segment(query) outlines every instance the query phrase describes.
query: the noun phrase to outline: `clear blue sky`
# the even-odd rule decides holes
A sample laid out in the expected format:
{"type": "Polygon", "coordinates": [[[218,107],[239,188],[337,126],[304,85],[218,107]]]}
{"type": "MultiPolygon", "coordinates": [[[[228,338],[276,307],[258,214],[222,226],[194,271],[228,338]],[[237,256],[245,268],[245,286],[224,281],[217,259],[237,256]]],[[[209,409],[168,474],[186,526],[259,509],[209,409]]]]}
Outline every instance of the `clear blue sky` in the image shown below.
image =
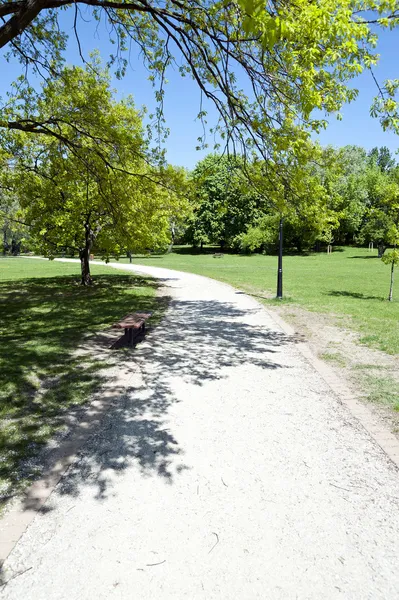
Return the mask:
{"type": "MultiPolygon", "coordinates": [[[[167,144],[169,162],[191,168],[206,153],[196,151],[197,138],[202,132],[202,126],[194,120],[199,109],[200,95],[196,84],[187,78],[182,79],[178,73],[171,70],[168,74],[169,82],[166,89],[165,104],[165,113],[170,134],[167,144]]],[[[366,73],[355,80],[354,86],[359,89],[359,96],[356,102],[343,108],[343,121],[339,122],[334,117],[330,117],[330,126],[317,137],[322,145],[331,144],[337,146],[356,144],[368,148],[385,145],[395,152],[399,149],[399,136],[392,133],[383,132],[377,120],[370,117],[369,112],[372,99],[376,92],[376,88],[370,73],[366,73]]],[[[148,75],[137,56],[132,51],[131,64],[124,79],[120,81],[114,79],[113,84],[119,95],[133,94],[137,106],[146,105],[151,113],[155,105],[153,90],[147,79],[148,75]]],[[[399,77],[398,69],[399,31],[383,32],[377,51],[381,54],[381,62],[374,70],[378,80],[399,77]]],[[[81,23],[79,33],[83,51],[86,57],[91,50],[98,49],[104,59],[116,49],[108,41],[105,25],[100,26],[97,36],[94,25],[87,23],[81,23]]],[[[68,11],[61,16],[61,23],[70,34],[70,41],[67,54],[67,61],[76,64],[81,62],[72,29],[72,14],[68,11]]],[[[2,59],[0,94],[4,95],[10,83],[19,73],[15,64],[6,65],[2,59]]],[[[209,111],[209,126],[215,125],[216,114],[211,105],[209,111]]],[[[211,135],[208,142],[212,145],[211,135]]]]}

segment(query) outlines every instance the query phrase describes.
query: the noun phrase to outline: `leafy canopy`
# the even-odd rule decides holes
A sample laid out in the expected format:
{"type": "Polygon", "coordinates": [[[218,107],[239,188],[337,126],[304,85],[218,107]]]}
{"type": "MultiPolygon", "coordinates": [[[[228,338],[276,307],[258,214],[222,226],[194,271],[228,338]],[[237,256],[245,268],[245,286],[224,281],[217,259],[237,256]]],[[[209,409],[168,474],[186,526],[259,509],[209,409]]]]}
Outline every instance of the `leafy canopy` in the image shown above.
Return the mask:
{"type": "Polygon", "coordinates": [[[42,252],[50,256],[64,248],[87,253],[94,249],[106,257],[127,249],[134,250],[168,244],[170,237],[170,223],[176,213],[183,213],[186,206],[182,196],[184,173],[167,166],[156,171],[148,165],[147,154],[148,144],[144,137],[141,116],[130,97],[122,101],[115,101],[106,69],[98,78],[99,66],[96,62],[96,70],[90,65],[85,69],[73,67],[63,69],[61,77],[45,84],[36,104],[44,125],[42,134],[31,137],[25,132],[2,134],[10,155],[7,183],[18,197],[24,219],[42,252]],[[47,128],[54,132],[48,136],[47,128]]]}
{"type": "MultiPolygon", "coordinates": [[[[309,133],[325,126],[322,112],[330,113],[339,111],[344,102],[353,100],[358,92],[347,84],[366,68],[371,68],[378,60],[375,50],[377,38],[376,27],[395,27],[398,23],[397,0],[321,0],[310,4],[308,0],[282,1],[238,0],[228,3],[217,0],[75,0],[0,0],[0,46],[19,59],[23,66],[53,78],[59,74],[68,34],[59,26],[59,11],[68,7],[74,14],[74,34],[79,44],[80,27],[85,25],[80,12],[81,5],[88,5],[86,19],[103,20],[107,23],[116,51],[109,57],[119,77],[124,75],[131,45],[136,47],[149,71],[155,86],[158,107],[155,117],[157,138],[161,138],[164,124],[163,103],[167,70],[174,64],[182,76],[193,77],[202,95],[216,106],[220,119],[216,127],[225,144],[238,144],[243,153],[252,149],[265,160],[279,163],[280,152],[289,152],[299,156],[309,133]]],[[[383,127],[397,129],[399,123],[395,98],[398,80],[391,80],[382,84],[371,113],[380,117],[383,127]]],[[[38,132],[46,124],[35,111],[35,106],[28,102],[27,114],[28,122],[9,114],[5,103],[0,113],[0,126],[7,128],[21,128],[30,132],[38,132]]],[[[198,112],[199,119],[207,120],[206,110],[201,103],[198,112]]],[[[284,170],[285,160],[279,170],[284,170]]]]}

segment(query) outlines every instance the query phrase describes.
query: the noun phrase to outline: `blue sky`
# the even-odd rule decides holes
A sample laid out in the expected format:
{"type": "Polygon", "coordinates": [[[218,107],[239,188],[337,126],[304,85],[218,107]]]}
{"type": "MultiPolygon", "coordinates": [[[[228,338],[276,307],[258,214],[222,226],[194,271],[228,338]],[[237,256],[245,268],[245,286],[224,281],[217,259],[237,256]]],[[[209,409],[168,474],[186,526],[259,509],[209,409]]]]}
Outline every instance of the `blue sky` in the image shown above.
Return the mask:
{"type": "MultiPolygon", "coordinates": [[[[168,74],[169,83],[166,88],[165,105],[165,114],[170,132],[167,144],[168,159],[171,163],[192,168],[205,153],[196,151],[197,138],[202,132],[202,126],[194,119],[199,110],[200,96],[198,88],[194,82],[187,78],[182,79],[178,73],[171,70],[168,74]]],[[[348,144],[357,144],[369,149],[375,146],[385,145],[395,152],[399,149],[399,137],[393,133],[383,132],[377,120],[370,117],[369,112],[372,99],[376,92],[375,84],[370,74],[366,73],[355,80],[354,86],[359,89],[359,97],[355,102],[342,108],[343,122],[331,117],[329,127],[316,138],[324,145],[329,144],[340,146],[348,144]]],[[[153,90],[147,79],[148,75],[139,58],[132,53],[131,64],[124,79],[119,81],[114,79],[113,84],[119,95],[133,94],[137,106],[146,105],[150,113],[155,105],[153,90]]],[[[399,77],[398,69],[399,31],[387,32],[382,33],[377,50],[381,55],[381,60],[375,71],[378,81],[399,77]]],[[[82,23],[79,30],[80,38],[84,54],[88,55],[91,50],[99,49],[104,59],[116,49],[108,42],[105,26],[100,26],[97,36],[94,27],[91,23],[82,23]]],[[[76,64],[81,62],[72,29],[72,16],[67,12],[62,15],[62,25],[70,34],[70,41],[67,54],[67,61],[76,64]]],[[[1,69],[0,95],[4,95],[10,83],[19,71],[15,64],[4,65],[3,60],[1,69]]],[[[216,114],[211,105],[209,111],[209,126],[216,123],[216,114]]],[[[212,146],[211,135],[209,141],[212,146]]]]}

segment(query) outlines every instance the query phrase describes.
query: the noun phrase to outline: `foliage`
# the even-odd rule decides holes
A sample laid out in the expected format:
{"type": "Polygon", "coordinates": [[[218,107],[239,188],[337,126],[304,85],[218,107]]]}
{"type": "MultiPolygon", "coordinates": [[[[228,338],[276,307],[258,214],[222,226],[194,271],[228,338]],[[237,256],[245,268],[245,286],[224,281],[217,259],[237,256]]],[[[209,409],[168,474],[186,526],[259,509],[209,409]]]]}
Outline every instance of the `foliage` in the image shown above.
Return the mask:
{"type": "Polygon", "coordinates": [[[245,161],[242,157],[223,156],[211,154],[198,163],[192,174],[191,182],[192,186],[191,200],[193,208],[193,213],[190,224],[184,238],[195,246],[210,243],[216,243],[222,246],[231,246],[236,238],[251,225],[260,212],[262,204],[262,198],[248,183],[245,161]]]}
{"type": "MultiPolygon", "coordinates": [[[[378,60],[375,50],[378,38],[377,34],[378,28],[395,28],[399,22],[396,0],[372,0],[368,3],[361,0],[320,0],[316,3],[309,3],[305,0],[294,2],[274,2],[266,7],[258,0],[239,0],[240,5],[247,15],[244,21],[244,29],[255,34],[259,32],[265,49],[274,50],[283,64],[289,66],[288,70],[290,74],[295,74],[301,82],[299,89],[305,119],[316,109],[332,112],[339,111],[344,101],[353,100],[357,94],[357,90],[348,88],[346,84],[365,69],[372,68],[378,60]]],[[[398,130],[399,124],[397,104],[395,98],[399,80],[388,80],[378,87],[378,95],[371,108],[372,116],[379,117],[383,128],[398,130]]]]}
{"type": "Polygon", "coordinates": [[[278,222],[281,215],[285,222],[285,242],[300,249],[312,247],[316,240],[325,240],[337,224],[338,218],[334,210],[330,183],[320,177],[319,164],[329,165],[330,179],[334,180],[334,170],[331,163],[332,157],[331,152],[309,144],[307,148],[308,161],[305,165],[287,156],[283,176],[279,169],[284,157],[280,157],[280,164],[271,165],[255,158],[252,162],[245,161],[243,157],[228,158],[210,155],[198,164],[193,174],[194,198],[194,218],[185,240],[195,243],[219,243],[247,251],[274,249],[278,236],[278,222]]]}
{"type": "Polygon", "coordinates": [[[148,166],[147,149],[139,112],[135,108],[131,98],[118,102],[113,98],[108,72],[99,70],[99,65],[97,60],[84,70],[76,67],[63,69],[62,77],[44,85],[37,107],[43,120],[56,123],[57,135],[28,138],[25,132],[3,136],[9,151],[14,157],[10,166],[9,185],[16,191],[27,224],[39,250],[49,257],[64,249],[78,252],[82,262],[82,283],[90,283],[88,259],[91,251],[99,252],[104,256],[117,255],[126,248],[136,251],[168,244],[170,240],[170,222],[185,206],[174,191],[183,183],[184,174],[169,167],[155,170],[148,166]]]}
{"type": "Polygon", "coordinates": [[[238,236],[237,241],[241,249],[245,252],[253,252],[257,250],[267,251],[268,249],[275,248],[277,244],[279,232],[279,215],[265,215],[257,221],[256,225],[249,227],[247,231],[238,236]]]}
{"type": "Polygon", "coordinates": [[[380,254],[382,254],[387,246],[399,243],[399,181],[380,170],[379,166],[371,164],[368,169],[366,178],[368,194],[366,211],[362,226],[358,236],[359,241],[373,241],[377,243],[380,249],[380,254]]]}
{"type": "Polygon", "coordinates": [[[395,166],[396,162],[389,149],[385,146],[381,147],[382,148],[375,147],[370,151],[369,156],[372,161],[375,162],[382,172],[391,171],[395,166]]]}
{"type": "Polygon", "coordinates": [[[334,206],[340,215],[339,226],[334,233],[337,243],[352,243],[361,228],[367,207],[368,192],[367,185],[367,168],[368,164],[366,151],[360,147],[351,145],[343,147],[336,152],[336,155],[339,167],[339,174],[334,187],[336,201],[334,206]]]}
{"type": "Polygon", "coordinates": [[[26,227],[20,223],[18,218],[19,214],[19,207],[18,202],[14,199],[5,197],[5,194],[0,191],[0,229],[1,235],[0,246],[0,250],[4,255],[8,253],[15,254],[19,253],[22,244],[24,244],[24,249],[26,249],[27,236],[26,227]]]}
{"type": "Polygon", "coordinates": [[[320,178],[324,181],[330,197],[330,206],[337,218],[337,225],[332,233],[336,242],[346,244],[355,242],[362,244],[372,242],[378,245],[382,254],[388,245],[396,244],[398,230],[398,209],[399,187],[398,169],[395,162],[388,149],[384,147],[373,149],[368,155],[364,149],[356,146],[347,146],[337,150],[329,149],[336,156],[331,167],[322,166],[320,170],[320,178]]]}
{"type": "Polygon", "coordinates": [[[279,163],[267,164],[255,156],[251,162],[242,157],[234,158],[240,169],[231,167],[232,158],[210,155],[198,164],[193,174],[191,198],[194,214],[184,239],[195,245],[224,242],[232,248],[250,252],[260,250],[270,252],[276,251],[278,239],[278,222],[281,216],[284,220],[284,246],[302,251],[325,244],[373,243],[378,245],[381,256],[388,246],[399,243],[399,169],[387,148],[373,149],[369,154],[362,148],[353,145],[338,149],[330,147],[322,148],[314,144],[307,145],[301,161],[291,155],[282,153],[279,163]],[[280,171],[281,162],[285,162],[284,171],[280,171]]]}
{"type": "MultiPolygon", "coordinates": [[[[32,68],[43,76],[53,78],[59,75],[68,37],[58,19],[60,9],[67,7],[74,13],[74,33],[79,47],[79,25],[88,19],[107,20],[111,40],[115,43],[115,53],[109,57],[119,76],[124,76],[132,43],[138,48],[155,86],[158,108],[155,115],[155,135],[160,140],[162,136],[164,116],[163,107],[167,70],[175,65],[182,76],[190,76],[195,80],[202,95],[215,105],[220,117],[217,127],[224,143],[240,143],[242,153],[253,148],[269,165],[279,162],[280,151],[300,157],[312,131],[317,131],[326,124],[320,115],[339,111],[343,104],[354,99],[358,92],[349,84],[354,77],[377,62],[376,52],[377,28],[395,27],[398,23],[395,0],[319,0],[316,4],[301,0],[294,3],[276,0],[266,4],[255,0],[240,0],[236,2],[156,0],[152,3],[116,3],[111,0],[79,0],[75,2],[47,0],[1,0],[0,48],[5,48],[28,69],[32,68]],[[81,16],[80,5],[89,5],[85,17],[81,16]]],[[[28,101],[26,114],[16,116],[5,102],[0,117],[1,127],[55,136],[57,132],[36,112],[34,103],[28,101]]],[[[384,128],[397,128],[398,120],[395,99],[398,81],[390,80],[381,85],[379,96],[373,106],[373,114],[380,117],[384,128]]],[[[26,98],[32,98],[32,91],[23,75],[19,84],[26,98]]],[[[206,124],[207,114],[201,102],[198,115],[206,124]]],[[[287,164],[283,161],[280,172],[287,164]]],[[[201,137],[200,146],[206,141],[201,137]]]]}
{"type": "Polygon", "coordinates": [[[394,269],[399,263],[399,250],[395,249],[382,256],[382,260],[384,264],[391,265],[391,277],[389,295],[387,300],[392,301],[393,297],[393,289],[394,273],[394,269]]]}
{"type": "Polygon", "coordinates": [[[385,263],[383,264],[388,264],[396,266],[399,264],[399,250],[395,249],[391,251],[384,254],[384,256],[380,259],[385,263]]]}

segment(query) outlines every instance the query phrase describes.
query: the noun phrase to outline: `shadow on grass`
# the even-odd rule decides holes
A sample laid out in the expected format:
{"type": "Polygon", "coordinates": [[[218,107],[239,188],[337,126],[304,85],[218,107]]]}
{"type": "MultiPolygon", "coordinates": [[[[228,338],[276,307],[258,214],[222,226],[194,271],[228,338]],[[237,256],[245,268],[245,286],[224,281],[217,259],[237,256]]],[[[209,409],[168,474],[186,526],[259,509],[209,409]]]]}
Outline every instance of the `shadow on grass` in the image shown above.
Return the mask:
{"type": "Polygon", "coordinates": [[[372,300],[384,301],[384,297],[380,296],[371,295],[367,295],[359,292],[351,292],[343,290],[339,291],[337,290],[333,290],[327,293],[327,295],[337,297],[346,297],[355,299],[372,300]]]}
{"type": "Polygon", "coordinates": [[[104,384],[103,364],[93,356],[87,355],[84,359],[76,355],[76,350],[86,336],[111,325],[128,312],[153,312],[156,321],[163,309],[155,295],[155,289],[159,284],[152,279],[116,273],[96,276],[94,285],[89,288],[81,287],[74,276],[25,279],[0,283],[1,340],[0,351],[0,497],[6,498],[34,475],[36,468],[31,460],[41,447],[59,428],[67,411],[87,401],[104,384]]]}
{"type": "Polygon", "coordinates": [[[245,295],[259,299],[264,300],[269,300],[273,299],[273,296],[271,294],[267,295],[256,294],[249,291],[236,291],[235,293],[238,295],[245,295]]]}
{"type": "Polygon", "coordinates": [[[174,254],[185,255],[207,255],[216,253],[225,252],[227,250],[220,250],[220,246],[205,246],[201,249],[200,247],[184,246],[174,246],[172,251],[174,254]]]}
{"type": "Polygon", "coordinates": [[[354,256],[349,256],[346,258],[351,259],[377,259],[379,258],[378,255],[374,254],[376,255],[370,255],[364,256],[360,255],[354,256]]]}

